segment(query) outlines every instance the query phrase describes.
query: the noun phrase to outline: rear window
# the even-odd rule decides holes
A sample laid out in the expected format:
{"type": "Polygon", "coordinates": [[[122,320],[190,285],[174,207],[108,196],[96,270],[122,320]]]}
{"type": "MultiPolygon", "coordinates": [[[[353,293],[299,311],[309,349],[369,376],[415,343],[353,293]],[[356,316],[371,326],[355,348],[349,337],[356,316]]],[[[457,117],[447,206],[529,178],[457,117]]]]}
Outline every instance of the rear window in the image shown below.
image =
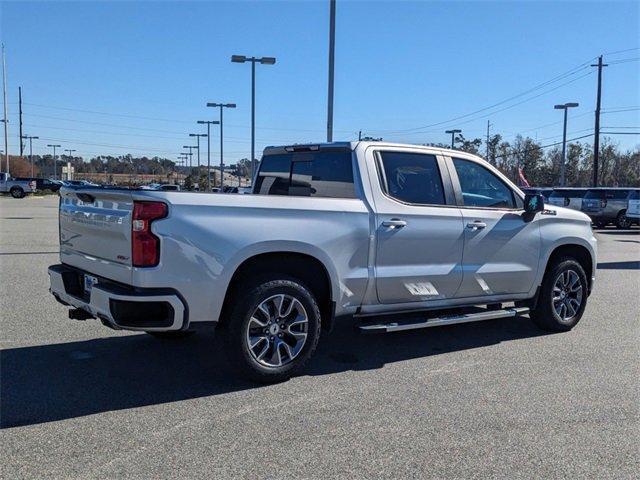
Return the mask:
{"type": "Polygon", "coordinates": [[[605,198],[605,192],[600,190],[590,190],[585,194],[584,198],[589,199],[600,199],[605,198]]]}
{"type": "Polygon", "coordinates": [[[356,198],[353,175],[351,150],[319,150],[321,151],[297,152],[269,155],[263,157],[260,166],[255,188],[255,194],[272,195],[325,197],[336,198],[356,198]]]}
{"type": "Polygon", "coordinates": [[[631,200],[636,200],[640,199],[640,191],[636,190],[632,191],[631,191],[628,198],[631,200]]]}

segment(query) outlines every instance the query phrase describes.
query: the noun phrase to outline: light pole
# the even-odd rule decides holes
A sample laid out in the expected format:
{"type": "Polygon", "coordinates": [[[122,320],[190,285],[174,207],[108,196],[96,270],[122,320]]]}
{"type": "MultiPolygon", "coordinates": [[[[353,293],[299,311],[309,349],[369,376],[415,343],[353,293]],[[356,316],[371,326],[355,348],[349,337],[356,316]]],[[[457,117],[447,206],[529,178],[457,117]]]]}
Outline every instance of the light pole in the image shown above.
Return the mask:
{"type": "MultiPolygon", "coordinates": [[[[74,152],[77,150],[73,149],[66,149],[63,151],[67,152],[67,156],[68,154],[70,161],[72,158],[72,152],[74,152]]],[[[69,176],[68,180],[71,180],[71,173],[69,170],[67,174],[69,176]]]]}
{"type": "Polygon", "coordinates": [[[328,96],[327,119],[327,142],[333,142],[333,111],[334,89],[334,74],[335,52],[335,29],[336,7],[336,0],[330,0],[330,14],[329,37],[329,54],[328,77],[328,96]]]}
{"type": "Polygon", "coordinates": [[[54,179],[58,180],[57,179],[57,171],[56,152],[56,148],[60,148],[62,146],[60,145],[52,144],[48,144],[47,147],[52,147],[53,149],[53,157],[54,175],[54,179]]]}
{"type": "Polygon", "coordinates": [[[562,153],[560,175],[560,186],[565,186],[565,174],[566,152],[566,145],[567,123],[567,114],[569,108],[578,107],[580,104],[573,102],[575,103],[567,103],[554,106],[554,109],[564,110],[563,134],[562,153]]]}
{"type": "Polygon", "coordinates": [[[29,147],[30,145],[29,154],[29,158],[31,166],[31,177],[34,177],[34,166],[32,152],[32,140],[35,139],[39,139],[39,136],[34,136],[24,135],[20,138],[29,140],[29,147]]]}
{"type": "Polygon", "coordinates": [[[189,158],[189,174],[191,177],[193,173],[192,170],[192,150],[198,148],[198,146],[195,146],[183,145],[183,148],[188,148],[189,150],[189,154],[188,152],[189,158]]]}
{"type": "Polygon", "coordinates": [[[240,63],[251,62],[251,159],[250,157],[251,166],[250,170],[252,181],[253,177],[255,156],[255,67],[256,63],[268,65],[273,65],[277,62],[275,57],[248,57],[240,55],[232,55],[231,61],[235,63],[240,63]]]}
{"type": "Polygon", "coordinates": [[[236,103],[221,104],[223,103],[213,103],[209,102],[206,107],[220,107],[220,118],[219,122],[220,126],[220,162],[221,180],[220,187],[222,191],[224,184],[224,168],[223,145],[223,108],[236,108],[236,103]]]}
{"type": "Polygon", "coordinates": [[[200,162],[200,138],[203,137],[207,137],[207,134],[196,134],[190,133],[189,136],[192,137],[196,137],[197,141],[197,158],[198,174],[199,176],[200,162]]]}
{"type": "Polygon", "coordinates": [[[451,130],[446,130],[445,133],[450,134],[451,134],[451,149],[455,148],[454,147],[455,139],[455,134],[460,133],[463,131],[459,129],[453,129],[451,130]]]}
{"type": "Polygon", "coordinates": [[[210,191],[211,189],[210,166],[210,141],[211,137],[210,126],[213,124],[219,124],[219,121],[197,121],[198,124],[207,124],[207,135],[206,133],[207,139],[207,190],[210,191]]]}

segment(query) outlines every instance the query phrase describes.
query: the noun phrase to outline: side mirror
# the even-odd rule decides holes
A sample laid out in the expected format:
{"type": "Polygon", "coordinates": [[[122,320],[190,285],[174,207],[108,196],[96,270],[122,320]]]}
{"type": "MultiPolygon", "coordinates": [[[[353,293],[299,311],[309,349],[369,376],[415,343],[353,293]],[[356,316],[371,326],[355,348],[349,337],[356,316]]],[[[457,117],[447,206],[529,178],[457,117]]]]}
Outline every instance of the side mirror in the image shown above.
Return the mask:
{"type": "Polygon", "coordinates": [[[525,212],[530,213],[534,213],[539,212],[544,210],[544,199],[543,195],[539,194],[526,194],[524,201],[524,208],[525,212]]]}

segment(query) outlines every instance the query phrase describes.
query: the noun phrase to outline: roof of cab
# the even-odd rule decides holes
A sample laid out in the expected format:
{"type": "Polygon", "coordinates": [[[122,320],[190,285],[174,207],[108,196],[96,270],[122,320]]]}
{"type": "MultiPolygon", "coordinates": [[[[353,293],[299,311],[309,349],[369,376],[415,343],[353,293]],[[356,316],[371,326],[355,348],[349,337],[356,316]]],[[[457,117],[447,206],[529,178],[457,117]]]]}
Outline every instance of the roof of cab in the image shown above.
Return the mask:
{"type": "Polygon", "coordinates": [[[354,141],[350,142],[330,142],[310,143],[274,146],[266,146],[263,153],[265,155],[271,155],[279,153],[299,151],[311,151],[333,149],[347,149],[354,150],[359,147],[366,148],[370,146],[375,146],[388,148],[391,147],[403,148],[410,147],[416,147],[426,149],[440,153],[449,155],[453,154],[462,155],[471,155],[475,157],[482,158],[477,155],[457,150],[426,145],[399,143],[379,141],[354,141]]]}

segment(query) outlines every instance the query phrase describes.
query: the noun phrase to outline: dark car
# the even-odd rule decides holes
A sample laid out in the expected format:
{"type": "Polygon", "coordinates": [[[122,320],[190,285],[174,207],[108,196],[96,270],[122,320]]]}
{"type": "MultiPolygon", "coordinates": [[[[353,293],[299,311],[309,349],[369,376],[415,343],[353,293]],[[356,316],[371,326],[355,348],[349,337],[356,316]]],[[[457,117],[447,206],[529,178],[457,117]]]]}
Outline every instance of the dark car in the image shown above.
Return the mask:
{"type": "Polygon", "coordinates": [[[595,226],[601,229],[612,222],[617,228],[629,228],[631,221],[626,217],[627,203],[627,198],[632,190],[639,190],[636,188],[623,188],[595,188],[589,189],[582,200],[582,211],[590,216],[595,226]]]}
{"type": "Polygon", "coordinates": [[[547,199],[548,201],[549,197],[553,191],[553,188],[549,187],[520,187],[520,188],[524,193],[531,194],[542,194],[546,201],[547,199]]]}
{"type": "Polygon", "coordinates": [[[52,192],[57,192],[61,187],[63,183],[49,179],[30,177],[20,177],[15,180],[28,181],[36,181],[36,190],[43,191],[48,190],[52,192]]]}

